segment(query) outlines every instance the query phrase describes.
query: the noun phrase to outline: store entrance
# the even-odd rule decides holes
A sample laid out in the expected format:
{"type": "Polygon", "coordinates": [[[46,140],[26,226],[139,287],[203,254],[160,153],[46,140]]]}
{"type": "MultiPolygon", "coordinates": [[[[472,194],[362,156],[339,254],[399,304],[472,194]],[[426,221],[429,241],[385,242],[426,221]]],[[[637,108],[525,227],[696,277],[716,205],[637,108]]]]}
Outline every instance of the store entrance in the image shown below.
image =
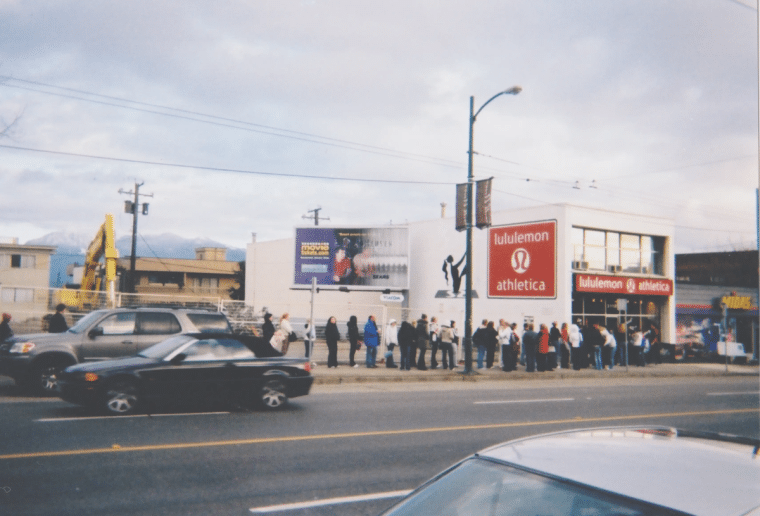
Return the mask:
{"type": "Polygon", "coordinates": [[[591,324],[601,324],[611,330],[615,330],[619,324],[628,321],[628,333],[641,330],[647,331],[652,323],[660,329],[660,319],[662,308],[662,300],[655,297],[641,296],[623,296],[616,294],[582,293],[574,291],[572,303],[572,319],[576,324],[580,321],[591,324]],[[618,299],[627,299],[625,311],[619,309],[618,299]]]}

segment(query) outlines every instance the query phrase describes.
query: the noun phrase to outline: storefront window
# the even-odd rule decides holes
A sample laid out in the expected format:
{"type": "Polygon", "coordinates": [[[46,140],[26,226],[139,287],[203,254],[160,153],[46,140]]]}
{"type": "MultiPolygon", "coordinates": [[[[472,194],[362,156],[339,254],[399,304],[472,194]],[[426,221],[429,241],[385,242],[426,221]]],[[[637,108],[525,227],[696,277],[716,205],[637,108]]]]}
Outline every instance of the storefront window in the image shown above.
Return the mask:
{"type": "Polygon", "coordinates": [[[615,232],[607,232],[607,266],[620,266],[620,234],[615,232]]]}
{"type": "Polygon", "coordinates": [[[586,229],[584,233],[585,258],[588,263],[588,268],[594,270],[604,270],[606,267],[605,263],[606,257],[606,242],[605,233],[606,232],[586,229]]]}

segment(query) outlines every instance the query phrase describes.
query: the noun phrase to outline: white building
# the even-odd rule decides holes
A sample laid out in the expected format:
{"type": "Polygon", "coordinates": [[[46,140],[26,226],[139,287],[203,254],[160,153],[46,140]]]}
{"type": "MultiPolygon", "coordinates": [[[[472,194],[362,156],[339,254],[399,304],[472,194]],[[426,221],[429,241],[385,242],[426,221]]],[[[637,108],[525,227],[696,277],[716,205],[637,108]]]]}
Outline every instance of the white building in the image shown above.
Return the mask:
{"type": "MultiPolygon", "coordinates": [[[[491,229],[473,229],[473,328],[477,327],[482,319],[542,323],[582,320],[612,326],[626,319],[630,325],[647,328],[651,321],[661,330],[662,343],[675,343],[674,259],[672,248],[674,227],[672,220],[561,204],[493,213],[491,229]]],[[[466,250],[466,234],[455,230],[453,217],[409,223],[409,289],[402,292],[404,300],[400,303],[382,301],[382,292],[321,290],[315,297],[315,320],[323,320],[332,315],[344,322],[353,313],[362,323],[370,313],[377,315],[379,324],[390,318],[413,320],[425,313],[444,322],[455,320],[459,328],[464,328],[464,276],[457,296],[453,291],[453,276],[465,273],[463,262],[457,267],[466,250]]],[[[246,303],[259,310],[266,306],[276,317],[285,311],[302,318],[309,317],[311,292],[293,289],[296,257],[295,238],[268,242],[253,242],[248,245],[246,263],[246,303]]]]}

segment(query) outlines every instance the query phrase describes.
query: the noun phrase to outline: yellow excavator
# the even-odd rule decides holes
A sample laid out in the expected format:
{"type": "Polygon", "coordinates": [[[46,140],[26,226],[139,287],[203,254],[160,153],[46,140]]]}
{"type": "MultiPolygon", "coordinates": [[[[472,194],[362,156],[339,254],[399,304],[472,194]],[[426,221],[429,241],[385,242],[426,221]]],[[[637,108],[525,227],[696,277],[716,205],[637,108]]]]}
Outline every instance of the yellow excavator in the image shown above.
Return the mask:
{"type": "Polygon", "coordinates": [[[102,307],[102,289],[104,285],[109,306],[115,306],[115,290],[116,268],[118,253],[115,244],[113,214],[106,214],[105,222],[101,225],[95,237],[90,244],[86,253],[82,281],[78,290],[69,289],[65,288],[59,292],[59,302],[66,304],[70,310],[90,310],[102,307]],[[104,273],[98,274],[101,268],[100,257],[105,257],[104,273]],[[102,284],[105,278],[105,285],[102,284]]]}

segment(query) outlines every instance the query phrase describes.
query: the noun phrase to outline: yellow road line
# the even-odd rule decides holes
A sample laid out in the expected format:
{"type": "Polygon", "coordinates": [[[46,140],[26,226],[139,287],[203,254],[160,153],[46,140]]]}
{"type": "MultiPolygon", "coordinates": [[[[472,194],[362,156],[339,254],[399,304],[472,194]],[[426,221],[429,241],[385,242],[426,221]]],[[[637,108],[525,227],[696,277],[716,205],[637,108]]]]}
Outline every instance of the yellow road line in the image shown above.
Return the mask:
{"type": "Polygon", "coordinates": [[[472,425],[410,429],[338,433],[332,434],[276,437],[234,440],[133,446],[122,446],[115,444],[108,448],[81,449],[0,455],[0,460],[56,457],[95,454],[184,449],[261,444],[319,440],[341,439],[374,436],[386,436],[421,433],[481,430],[547,425],[558,425],[572,423],[594,423],[652,418],[702,416],[708,416],[760,412],[760,408],[750,408],[746,409],[735,409],[628,415],[587,418],[578,417],[569,419],[472,425]]]}

